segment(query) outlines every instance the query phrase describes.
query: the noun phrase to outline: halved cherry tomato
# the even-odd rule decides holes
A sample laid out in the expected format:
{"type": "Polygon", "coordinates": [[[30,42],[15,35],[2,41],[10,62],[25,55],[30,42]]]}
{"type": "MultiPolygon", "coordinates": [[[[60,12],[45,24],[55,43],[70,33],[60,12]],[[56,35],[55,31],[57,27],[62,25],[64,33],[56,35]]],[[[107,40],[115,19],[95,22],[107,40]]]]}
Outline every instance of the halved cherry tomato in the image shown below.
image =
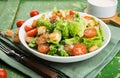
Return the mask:
{"type": "Polygon", "coordinates": [[[5,69],[1,68],[0,69],[0,78],[7,78],[7,71],[5,69]]]}
{"type": "Polygon", "coordinates": [[[86,47],[84,44],[74,44],[73,49],[71,54],[73,55],[73,56],[86,54],[86,50],[87,52],[86,47]]]}
{"type": "Polygon", "coordinates": [[[69,15],[74,15],[76,13],[72,10],[69,10],[69,15]]]}
{"type": "Polygon", "coordinates": [[[38,51],[45,54],[50,50],[49,45],[50,44],[41,44],[39,45],[38,46],[38,51]]]}
{"type": "Polygon", "coordinates": [[[30,13],[31,18],[32,17],[35,16],[39,14],[39,11],[37,10],[32,10],[30,13]]]}
{"type": "Polygon", "coordinates": [[[26,32],[27,32],[33,29],[31,26],[26,25],[24,28],[26,32]]]}
{"type": "Polygon", "coordinates": [[[37,34],[37,28],[35,28],[31,30],[26,33],[28,35],[26,36],[33,37],[37,34]]]}
{"type": "Polygon", "coordinates": [[[95,37],[97,34],[97,30],[94,28],[88,28],[84,30],[84,33],[85,37],[90,38],[95,37]]]}
{"type": "Polygon", "coordinates": [[[22,25],[25,21],[21,19],[17,21],[16,24],[17,27],[21,27],[22,25]]]}

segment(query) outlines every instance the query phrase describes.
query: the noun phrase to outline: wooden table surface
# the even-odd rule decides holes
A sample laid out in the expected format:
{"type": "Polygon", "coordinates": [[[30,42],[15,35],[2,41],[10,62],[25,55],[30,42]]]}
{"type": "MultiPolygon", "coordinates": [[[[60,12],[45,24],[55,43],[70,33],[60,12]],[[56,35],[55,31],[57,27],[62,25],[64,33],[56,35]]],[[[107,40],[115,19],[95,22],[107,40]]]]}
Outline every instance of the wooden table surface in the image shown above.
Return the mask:
{"type": "MultiPolygon", "coordinates": [[[[87,6],[87,0],[0,0],[0,30],[4,31],[9,28],[15,30],[17,28],[16,25],[16,21],[20,19],[28,20],[26,19],[30,18],[29,13],[31,10],[36,9],[40,11],[40,13],[52,10],[55,6],[56,7],[59,9],[72,9],[76,11],[80,11],[83,12],[83,11],[87,6]]],[[[120,68],[120,51],[107,66],[98,74],[97,78],[120,78],[120,70],[117,68],[120,68]]],[[[0,59],[0,68],[5,68],[7,70],[8,74],[8,78],[26,78],[27,76],[13,68],[8,65],[2,61],[0,59]]],[[[119,15],[120,13],[120,0],[118,0],[118,6],[117,11],[119,15]]]]}

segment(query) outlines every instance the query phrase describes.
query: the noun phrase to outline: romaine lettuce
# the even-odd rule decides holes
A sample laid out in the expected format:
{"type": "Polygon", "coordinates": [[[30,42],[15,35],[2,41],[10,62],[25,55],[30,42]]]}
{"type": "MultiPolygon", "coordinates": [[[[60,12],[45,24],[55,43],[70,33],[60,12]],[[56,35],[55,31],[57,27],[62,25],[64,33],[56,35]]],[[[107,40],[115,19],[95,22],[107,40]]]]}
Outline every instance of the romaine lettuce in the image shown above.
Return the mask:
{"type": "Polygon", "coordinates": [[[103,46],[102,45],[102,41],[103,42],[100,37],[95,37],[93,38],[83,38],[83,42],[86,46],[88,48],[94,45],[98,46],[99,47],[103,46]]]}
{"type": "Polygon", "coordinates": [[[71,38],[67,39],[65,39],[65,44],[71,44],[80,43],[82,40],[82,38],[76,36],[76,37],[71,38]]]}
{"type": "Polygon", "coordinates": [[[61,49],[60,49],[62,45],[56,44],[58,45],[51,45],[50,47],[50,51],[46,54],[50,55],[55,56],[69,56],[69,55],[65,50],[61,49]]]}
{"type": "Polygon", "coordinates": [[[53,32],[54,26],[55,25],[52,25],[48,19],[40,19],[42,18],[38,19],[37,25],[38,27],[41,26],[46,26],[47,28],[47,32],[53,32]]]}
{"type": "Polygon", "coordinates": [[[33,40],[29,42],[28,46],[32,48],[36,47],[37,46],[36,42],[36,38],[33,38],[35,39],[31,39],[33,40]]]}
{"type": "Polygon", "coordinates": [[[85,30],[87,25],[87,21],[81,17],[79,22],[71,21],[69,23],[69,30],[70,36],[75,37],[73,36],[79,35],[77,36],[82,37],[84,34],[84,30],[85,30]]]}

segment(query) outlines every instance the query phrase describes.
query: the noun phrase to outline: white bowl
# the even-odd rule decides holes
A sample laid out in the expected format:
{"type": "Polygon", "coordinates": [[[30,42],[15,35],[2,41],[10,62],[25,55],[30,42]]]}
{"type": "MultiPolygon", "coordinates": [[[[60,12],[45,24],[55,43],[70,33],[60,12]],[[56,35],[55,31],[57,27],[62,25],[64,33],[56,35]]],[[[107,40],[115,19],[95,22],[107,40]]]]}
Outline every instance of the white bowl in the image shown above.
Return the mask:
{"type": "Polygon", "coordinates": [[[116,0],[87,0],[88,4],[87,8],[88,12],[88,14],[90,14],[100,18],[108,18],[114,16],[116,12],[117,8],[118,1],[116,0]]]}
{"type": "MultiPolygon", "coordinates": [[[[25,41],[25,37],[26,33],[24,29],[24,26],[27,25],[31,25],[33,21],[34,20],[40,18],[42,14],[38,15],[27,20],[21,27],[19,32],[19,36],[20,40],[23,45],[24,46],[33,54],[38,57],[49,61],[63,63],[68,63],[73,62],[82,61],[94,56],[100,52],[106,45],[107,47],[107,45],[109,42],[111,37],[111,33],[109,28],[104,22],[99,19],[95,17],[95,19],[100,21],[101,26],[103,26],[104,35],[104,39],[105,39],[102,46],[97,50],[93,52],[78,56],[72,56],[66,57],[58,56],[54,56],[43,54],[29,47],[25,41]]],[[[83,16],[87,15],[89,15],[85,13],[81,13],[79,14],[83,16]]]]}

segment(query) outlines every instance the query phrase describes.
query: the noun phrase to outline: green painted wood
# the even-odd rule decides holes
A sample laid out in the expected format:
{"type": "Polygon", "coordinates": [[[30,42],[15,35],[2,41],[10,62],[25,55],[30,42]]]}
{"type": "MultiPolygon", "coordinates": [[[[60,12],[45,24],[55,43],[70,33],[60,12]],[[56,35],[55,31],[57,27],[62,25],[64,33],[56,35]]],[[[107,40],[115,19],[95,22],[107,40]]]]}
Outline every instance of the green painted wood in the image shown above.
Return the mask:
{"type": "MultiPolygon", "coordinates": [[[[4,31],[5,30],[9,28],[12,28],[13,22],[14,24],[14,19],[16,15],[17,10],[19,5],[20,0],[0,0],[0,30],[4,31]]],[[[0,68],[5,68],[7,71],[8,78],[27,78],[25,77],[29,78],[26,76],[22,73],[18,71],[15,70],[17,69],[12,68],[6,64],[2,61],[0,59],[0,68]]]]}
{"type": "Polygon", "coordinates": [[[6,2],[8,1],[5,0],[0,0],[0,17],[3,12],[4,10],[5,5],[6,7],[6,2]]]}
{"type": "Polygon", "coordinates": [[[101,71],[97,77],[98,78],[120,78],[120,50],[118,53],[108,65],[101,71]]]}
{"type": "Polygon", "coordinates": [[[3,6],[4,8],[3,12],[0,17],[0,29],[4,31],[4,30],[9,28],[10,29],[11,29],[14,21],[14,17],[15,18],[18,7],[20,0],[7,0],[6,4],[5,5],[7,6],[3,6]]]}
{"type": "MultiPolygon", "coordinates": [[[[70,1],[66,0],[21,0],[21,1],[18,12],[16,17],[15,22],[18,21],[19,19],[23,19],[26,20],[30,18],[29,13],[31,10],[36,9],[40,11],[40,13],[47,12],[45,11],[50,11],[55,7],[57,7],[59,9],[72,9],[76,11],[83,11],[83,10],[86,6],[86,0],[68,0],[70,1]]],[[[16,28],[16,26],[14,22],[14,28],[16,28]]]]}
{"type": "MultiPolygon", "coordinates": [[[[72,9],[76,11],[82,11],[86,8],[87,4],[86,5],[86,0],[20,0],[22,1],[18,0],[10,0],[6,1],[2,0],[3,1],[0,1],[0,6],[1,6],[0,9],[1,11],[5,4],[7,7],[6,9],[6,6],[3,12],[1,16],[0,14],[0,30],[2,26],[3,27],[2,30],[5,30],[7,28],[13,28],[13,30],[16,30],[17,26],[16,28],[16,21],[20,19],[22,19],[26,20],[30,18],[29,13],[31,10],[36,9],[40,11],[40,13],[48,11],[50,11],[55,7],[57,7],[59,9],[72,9]],[[2,3],[3,3],[2,6],[1,3],[2,3]]],[[[120,51],[113,59],[99,74],[96,78],[120,78],[120,51]]],[[[14,69],[7,65],[3,62],[0,59],[0,67],[2,67],[6,69],[8,73],[8,78],[28,78],[27,76],[20,72],[15,69],[14,69]]],[[[119,5],[117,10],[120,15],[120,7],[119,5]]],[[[118,4],[120,4],[120,0],[118,0],[118,4]]]]}

